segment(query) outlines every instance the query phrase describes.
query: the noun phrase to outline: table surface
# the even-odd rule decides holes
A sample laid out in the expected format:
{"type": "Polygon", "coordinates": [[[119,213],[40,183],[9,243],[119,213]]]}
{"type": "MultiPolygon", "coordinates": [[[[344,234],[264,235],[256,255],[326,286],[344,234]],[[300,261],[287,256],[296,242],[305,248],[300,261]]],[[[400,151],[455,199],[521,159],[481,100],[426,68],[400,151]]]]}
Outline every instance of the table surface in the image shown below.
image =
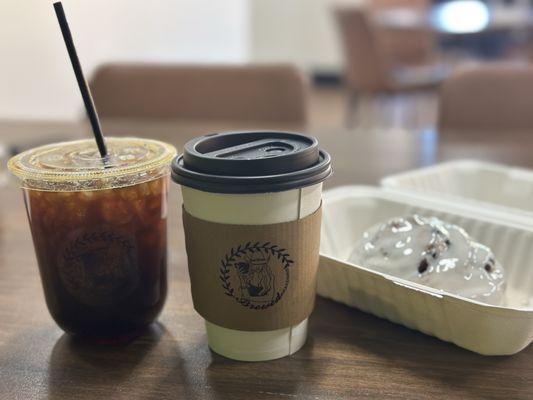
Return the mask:
{"type": "MultiPolygon", "coordinates": [[[[511,357],[485,357],[351,308],[320,298],[310,319],[310,329],[308,343],[293,356],[269,362],[245,363],[228,360],[208,350],[202,318],[192,308],[183,238],[178,212],[180,197],[176,186],[170,194],[170,267],[169,297],[157,324],[137,340],[122,346],[97,346],[80,343],[62,332],[53,322],[46,309],[22,199],[14,181],[2,191],[0,209],[0,399],[91,399],[95,398],[132,399],[200,398],[263,399],[291,398],[332,399],[354,398],[409,399],[445,398],[478,399],[498,398],[533,399],[533,345],[511,357]]],[[[335,173],[325,188],[345,184],[376,184],[383,175],[454,158],[477,158],[533,168],[533,134],[455,134],[440,138],[433,132],[418,133],[399,131],[386,131],[325,129],[314,133],[333,158],[335,173]]],[[[87,127],[77,124],[0,122],[0,141],[31,143],[85,132],[87,127]]],[[[176,123],[136,123],[117,121],[107,124],[107,131],[114,134],[153,135],[171,140],[179,147],[191,134],[182,134],[176,123]]]]}

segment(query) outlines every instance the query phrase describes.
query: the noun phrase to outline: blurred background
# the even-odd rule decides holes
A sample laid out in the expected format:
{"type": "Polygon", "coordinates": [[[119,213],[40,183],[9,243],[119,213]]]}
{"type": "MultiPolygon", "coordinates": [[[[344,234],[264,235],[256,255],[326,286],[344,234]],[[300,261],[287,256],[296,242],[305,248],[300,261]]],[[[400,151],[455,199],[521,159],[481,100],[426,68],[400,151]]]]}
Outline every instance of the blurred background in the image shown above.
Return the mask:
{"type": "MultiPolygon", "coordinates": [[[[461,70],[502,64],[526,68],[532,55],[532,3],[528,0],[281,0],[256,1],[237,0],[64,0],[64,5],[82,64],[91,86],[107,134],[131,134],[158,137],[180,146],[192,136],[220,130],[258,128],[301,130],[324,138],[344,131],[336,142],[349,140],[348,131],[388,129],[388,140],[411,145],[400,137],[433,131],[417,139],[423,148],[435,146],[439,122],[439,95],[442,83],[461,70]]],[[[0,133],[7,148],[19,150],[40,140],[44,142],[70,135],[87,133],[81,100],[50,0],[3,0],[0,17],[0,133]]],[[[470,106],[460,89],[450,102],[466,102],[463,111],[470,106]]],[[[473,83],[472,93],[485,86],[483,82],[473,83]]],[[[426,159],[416,164],[432,163],[435,157],[425,154],[426,159]]],[[[514,96],[504,87],[496,96],[514,96]]],[[[488,112],[480,110],[481,119],[488,112]]]]}

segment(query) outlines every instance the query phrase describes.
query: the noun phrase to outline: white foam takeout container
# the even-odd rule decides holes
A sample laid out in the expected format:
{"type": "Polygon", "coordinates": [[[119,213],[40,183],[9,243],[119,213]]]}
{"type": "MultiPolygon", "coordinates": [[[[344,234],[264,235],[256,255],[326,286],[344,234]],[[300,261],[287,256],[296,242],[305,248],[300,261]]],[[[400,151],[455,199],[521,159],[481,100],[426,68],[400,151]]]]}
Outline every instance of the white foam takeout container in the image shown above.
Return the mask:
{"type": "Polygon", "coordinates": [[[533,225],[533,171],[526,169],[473,160],[462,160],[442,163],[433,166],[386,177],[381,182],[382,186],[393,190],[442,201],[452,201],[463,208],[472,210],[477,213],[487,214],[499,219],[514,221],[533,225]]]}
{"type": "Polygon", "coordinates": [[[513,222],[496,220],[486,216],[476,215],[452,203],[444,204],[406,194],[373,187],[355,186],[338,187],[324,193],[320,268],[318,275],[318,294],[334,300],[453,343],[459,346],[484,355],[503,355],[514,354],[529,345],[533,339],[533,227],[513,222]],[[492,306],[371,270],[347,262],[356,242],[369,227],[397,216],[408,215],[415,213],[425,216],[435,216],[462,227],[476,240],[491,247],[497,258],[505,268],[507,282],[505,307],[492,306]]]}

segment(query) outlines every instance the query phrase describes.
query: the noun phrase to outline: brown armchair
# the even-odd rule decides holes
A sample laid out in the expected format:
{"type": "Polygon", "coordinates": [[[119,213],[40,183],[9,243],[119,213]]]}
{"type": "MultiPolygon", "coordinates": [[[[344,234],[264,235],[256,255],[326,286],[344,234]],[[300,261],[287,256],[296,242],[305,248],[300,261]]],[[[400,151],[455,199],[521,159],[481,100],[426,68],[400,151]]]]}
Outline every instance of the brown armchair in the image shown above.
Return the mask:
{"type": "Polygon", "coordinates": [[[446,134],[454,132],[467,132],[500,131],[504,133],[512,131],[522,131],[533,130],[533,66],[497,63],[474,66],[459,70],[444,81],[440,93],[440,101],[438,122],[439,132],[446,134]]]}
{"type": "MultiPolygon", "coordinates": [[[[203,133],[235,129],[277,129],[300,130],[305,129],[307,122],[307,109],[308,81],[301,71],[290,65],[191,65],[169,64],[128,64],[104,64],[96,72],[90,84],[97,108],[107,131],[113,131],[113,120],[145,121],[149,120],[166,121],[173,126],[172,133],[186,138],[203,133]]],[[[171,140],[169,127],[169,134],[159,136],[164,139],[171,140]]]]}
{"type": "MultiPolygon", "coordinates": [[[[352,7],[335,9],[335,14],[339,29],[345,57],[345,82],[350,94],[348,117],[348,125],[352,125],[353,120],[352,114],[355,110],[358,97],[386,93],[392,94],[436,87],[444,77],[447,71],[441,64],[432,62],[432,58],[428,56],[425,63],[421,62],[415,65],[399,63],[391,54],[390,43],[386,44],[378,29],[375,25],[370,10],[352,7]]],[[[409,39],[403,43],[410,43],[409,39]]]]}

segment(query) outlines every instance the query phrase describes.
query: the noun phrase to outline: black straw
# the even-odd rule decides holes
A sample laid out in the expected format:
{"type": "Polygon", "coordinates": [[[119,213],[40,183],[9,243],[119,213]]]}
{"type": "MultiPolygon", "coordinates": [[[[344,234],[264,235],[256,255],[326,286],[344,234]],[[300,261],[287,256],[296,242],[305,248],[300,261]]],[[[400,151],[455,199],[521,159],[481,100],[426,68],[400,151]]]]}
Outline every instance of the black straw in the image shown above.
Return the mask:
{"type": "Polygon", "coordinates": [[[101,157],[105,160],[107,157],[108,153],[98,116],[87,82],[84,77],[82,69],[75,47],[63,7],[61,2],[54,2],[54,8],[67,49],[77,81],[92,128],[93,132],[101,157]]]}

